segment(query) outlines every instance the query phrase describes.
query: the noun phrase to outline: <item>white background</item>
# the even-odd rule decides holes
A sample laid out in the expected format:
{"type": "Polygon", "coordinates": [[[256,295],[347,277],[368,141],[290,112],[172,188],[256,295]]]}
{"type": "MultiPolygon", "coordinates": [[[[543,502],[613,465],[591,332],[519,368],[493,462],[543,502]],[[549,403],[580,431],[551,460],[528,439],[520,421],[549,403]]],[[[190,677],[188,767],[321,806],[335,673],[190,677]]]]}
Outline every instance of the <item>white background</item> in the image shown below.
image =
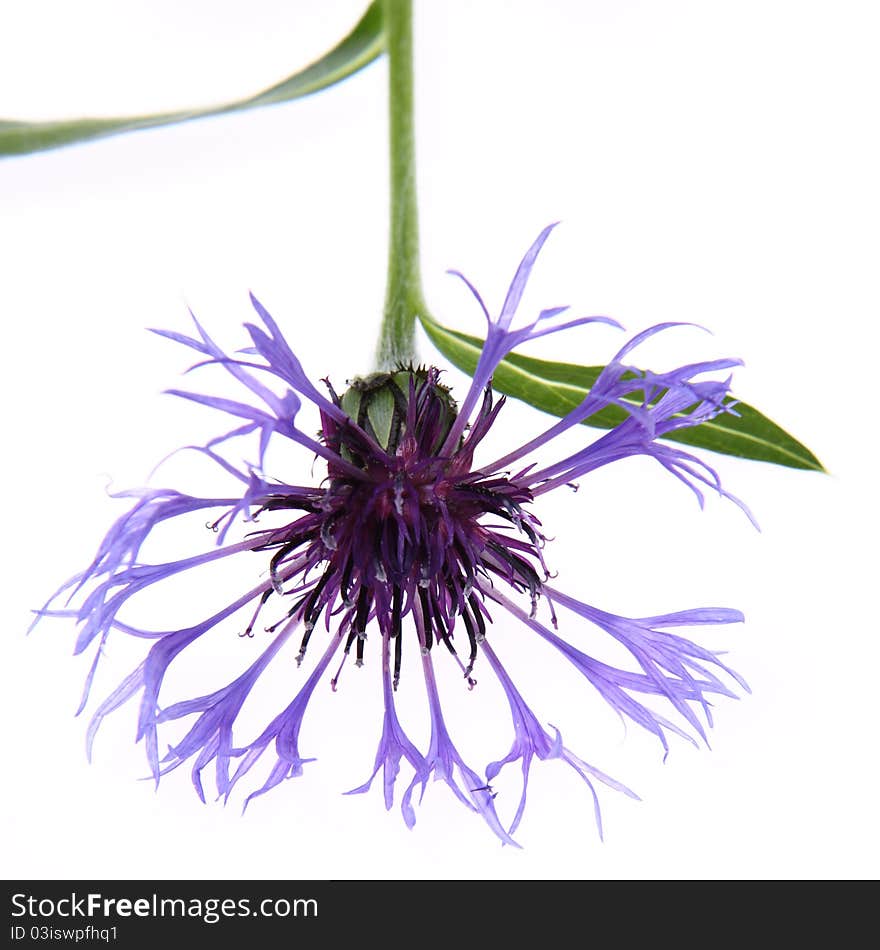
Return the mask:
{"type": "MultiPolygon", "coordinates": [[[[44,622],[26,639],[31,609],[87,560],[119,508],[104,488],[142,484],[160,456],[218,430],[208,411],[160,395],[191,362],[184,351],[143,331],[147,325],[186,330],[188,304],[227,347],[240,346],[252,288],[278,318],[309,372],[338,381],[368,368],[383,295],[387,189],[384,61],[322,95],[280,107],[0,162],[0,310],[3,320],[3,690],[2,873],[14,878],[591,878],[873,877],[877,875],[877,496],[878,220],[878,14],[874,2],[493,2],[417,4],[417,117],[424,282],[429,303],[439,320],[480,333],[482,318],[446,267],[463,269],[497,309],[520,255],[545,223],[562,218],[539,263],[523,309],[570,303],[578,312],[612,314],[632,332],[666,319],[699,322],[715,331],[678,330],[641,354],[649,365],[726,354],[744,357],[734,390],[807,443],[827,465],[829,476],[715,457],[727,487],[748,501],[764,530],[758,535],[734,507],[712,497],[702,515],[688,492],[654,466],[623,462],[542,508],[560,585],[604,609],[636,615],[706,604],[740,606],[748,622],[703,636],[749,679],[754,695],[718,704],[711,752],[676,740],[665,765],[657,742],[609,714],[557,657],[510,624],[499,624],[493,640],[540,719],[559,725],[572,749],[639,791],[641,804],[601,790],[606,841],[598,841],[585,788],[561,763],[536,764],[520,850],[505,848],[439,784],[429,786],[413,832],[383,806],[379,784],[367,796],[340,797],[369,774],[380,729],[377,657],[347,671],[338,694],[323,686],[303,729],[301,749],[319,760],[248,810],[197,801],[183,768],[153,790],[133,738],[135,704],[118,711],[98,739],[94,765],[84,761],[85,717],[73,718],[88,658],[70,658],[75,631],[64,621],[44,622]]],[[[360,17],[360,2],[35,2],[0,6],[0,116],[19,119],[158,111],[248,95],[320,55],[360,17]]],[[[509,740],[508,711],[485,669],[476,700],[452,677],[442,683],[452,729],[475,765],[503,755],[509,740]]],[[[621,339],[613,330],[584,328],[536,352],[590,364],[606,360],[621,339]]],[[[112,640],[91,709],[138,659],[112,640]]],[[[290,655],[267,696],[262,722],[282,708],[300,681],[290,655]]],[[[543,423],[537,413],[510,408],[498,439],[519,438],[543,423]]],[[[517,767],[499,785],[498,807],[508,813],[517,800],[517,767]]],[[[416,676],[402,684],[403,704],[419,701],[416,676]]],[[[181,611],[199,594],[177,591],[181,611]]]]}

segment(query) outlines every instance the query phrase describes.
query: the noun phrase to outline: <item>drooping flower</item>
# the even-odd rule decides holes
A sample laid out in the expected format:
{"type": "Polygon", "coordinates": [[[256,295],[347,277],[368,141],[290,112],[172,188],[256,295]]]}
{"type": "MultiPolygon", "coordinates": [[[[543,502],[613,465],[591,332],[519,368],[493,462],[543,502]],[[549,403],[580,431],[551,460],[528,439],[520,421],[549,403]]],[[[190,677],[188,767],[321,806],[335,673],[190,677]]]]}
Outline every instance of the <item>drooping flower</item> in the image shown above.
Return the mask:
{"type": "Polygon", "coordinates": [[[471,384],[458,408],[436,368],[406,367],[354,381],[341,397],[326,380],[324,393],[307,376],[270,314],[252,297],[261,325],[246,324],[250,346],[228,356],[195,320],[197,336],[155,331],[201,354],[201,363],[222,365],[257,404],[179,390],[170,392],[238,419],[236,426],[196,448],[238,485],[225,497],[201,497],[168,488],[123,492],[135,503],[110,529],[88,567],[64,585],[37,615],[71,617],[80,625],[75,652],[96,649],[80,708],[85,706],[97,664],[110,635],[141,638],[149,647],[141,664],[97,707],[88,732],[89,750],[102,719],[138,696],[137,732],[155,779],[189,762],[195,789],[204,801],[203,771],[213,765],[217,793],[225,799],[272,747],[269,773],[245,799],[245,803],[304,771],[299,736],[310,700],[323,679],[336,689],[342,667],[353,651],[357,666],[365,660],[368,630],[377,632],[384,712],[372,776],[351,792],[367,792],[380,770],[388,809],[404,761],[412,775],[401,796],[402,817],[410,827],[416,822],[413,800],[431,779],[444,781],[465,806],[480,813],[502,842],[511,843],[524,811],[529,774],[534,760],[561,759],[585,780],[599,813],[594,781],[634,794],[569,751],[556,727],[544,727],[501,664],[505,636],[493,634],[491,613],[508,613],[561,654],[618,713],[656,735],[665,750],[668,732],[705,738],[703,719],[711,726],[711,697],[735,695],[728,681],[746,685],[717,655],[671,629],[733,623],[744,619],[736,609],[700,608],[636,619],[606,613],[550,585],[536,500],[606,464],[635,454],[651,457],[702,497],[707,486],[731,499],[708,464],[658,437],[727,412],[728,383],[703,377],[739,365],[734,359],[694,363],[660,374],[639,370],[624,361],[638,344],[672,324],[657,325],[631,339],[611,360],[579,407],[498,460],[481,461],[477,450],[505,403],[493,395],[490,378],[501,360],[519,344],[578,325],[611,321],[600,316],[558,321],[565,308],[544,309],[531,324],[512,327],[531,270],[551,228],[546,228],[522,259],[497,319],[468,282],[487,320],[487,338],[471,384]],[[514,732],[509,751],[479,773],[459,753],[444,720],[434,666],[438,650],[449,653],[471,687],[476,663],[488,664],[507,697],[514,732]],[[241,589],[196,623],[160,630],[137,625],[133,616],[142,592],[203,566],[228,559],[240,561],[241,589]],[[265,638],[263,653],[231,682],[203,696],[171,702],[165,698],[167,670],[184,651],[219,628],[232,617],[241,636],[265,638]],[[317,661],[288,703],[256,736],[242,734],[239,715],[257,681],[293,637],[298,640],[297,666],[317,651],[317,661]],[[163,523],[208,510],[217,541],[203,552],[155,564],[142,558],[141,547],[163,523]],[[420,656],[430,720],[430,739],[421,749],[407,736],[394,704],[404,652],[420,656]],[[292,440],[326,464],[326,474],[314,487],[289,484],[264,472],[266,450],[276,440],[292,440]],[[583,624],[592,624],[623,646],[633,658],[630,669],[609,665],[576,647],[583,624]],[[511,822],[505,826],[497,812],[491,783],[505,765],[519,762],[523,775],[521,799],[511,822]],[[592,442],[581,422],[610,404],[625,409],[625,420],[592,442]],[[584,444],[564,457],[542,462],[558,434],[577,426],[584,444]],[[231,462],[226,442],[255,435],[258,459],[250,466],[231,462]],[[305,401],[320,414],[320,435],[312,438],[297,422],[305,401]],[[187,724],[163,755],[158,735],[174,722],[187,724]],[[679,724],[654,711],[647,701],[667,702],[679,724]]]}

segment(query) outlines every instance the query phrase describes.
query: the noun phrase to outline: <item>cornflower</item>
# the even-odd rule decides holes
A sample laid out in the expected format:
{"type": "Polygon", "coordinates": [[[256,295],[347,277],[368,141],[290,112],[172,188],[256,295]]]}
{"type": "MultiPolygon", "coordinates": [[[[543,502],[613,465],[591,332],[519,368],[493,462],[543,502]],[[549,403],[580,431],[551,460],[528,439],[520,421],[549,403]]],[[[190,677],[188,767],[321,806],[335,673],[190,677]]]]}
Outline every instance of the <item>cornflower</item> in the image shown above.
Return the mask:
{"type": "Polygon", "coordinates": [[[97,707],[88,730],[88,750],[103,719],[138,696],[137,730],[154,780],[190,762],[193,785],[204,802],[203,771],[213,765],[216,793],[225,800],[271,748],[274,760],[246,803],[303,772],[300,733],[310,700],[324,678],[335,691],[347,659],[365,663],[368,632],[375,632],[384,708],[373,772],[353,793],[366,792],[381,771],[386,807],[391,809],[403,760],[413,774],[400,796],[403,818],[410,828],[416,823],[414,803],[432,779],[444,781],[464,806],[479,813],[501,841],[510,845],[523,816],[533,761],[558,759],[569,765],[589,787],[601,835],[596,781],[635,798],[630,790],[571,752],[556,727],[546,727],[529,706],[503,665],[505,634],[492,617],[506,613],[550,645],[623,717],[650,731],[668,751],[667,733],[704,738],[713,696],[736,696],[728,681],[747,686],[716,654],[672,630],[742,622],[740,611],[707,606],[638,619],[613,615],[559,590],[545,561],[545,535],[534,509],[542,495],[571,485],[606,464],[637,455],[651,458],[694,491],[701,504],[706,487],[732,499],[709,464],[659,437],[732,411],[728,382],[703,377],[739,365],[730,358],[689,364],[661,374],[640,370],[625,361],[640,343],[676,324],[659,324],[635,336],[616,353],[579,406],[526,442],[494,460],[479,460],[480,446],[505,404],[493,394],[491,378],[502,359],[522,343],[584,324],[618,324],[604,317],[560,319],[565,307],[542,310],[530,324],[513,327],[526,282],[552,226],[545,228],[520,262],[499,315],[492,318],[477,290],[461,275],[486,317],[487,337],[469,387],[458,407],[437,368],[406,366],[353,381],[341,397],[325,379],[323,391],[311,382],[269,312],[252,296],[260,324],[245,324],[251,346],[228,356],[195,320],[196,336],[161,330],[158,334],[198,352],[201,364],[219,364],[250,394],[250,402],[179,390],[169,392],[235,418],[236,426],[196,449],[230,476],[238,489],[225,497],[203,497],[164,487],[119,492],[134,503],[109,529],[90,565],[59,589],[37,616],[73,617],[79,626],[75,653],[96,648],[79,711],[85,707],[99,660],[111,635],[142,639],[148,647],[142,663],[97,707]],[[512,728],[511,747],[480,774],[464,760],[447,729],[434,669],[437,652],[448,653],[470,688],[478,662],[492,671],[507,697],[512,728]],[[130,617],[142,592],[205,565],[233,558],[240,562],[242,589],[196,623],[167,629],[146,629],[130,617]],[[199,640],[218,635],[230,617],[242,637],[265,639],[261,655],[236,678],[211,693],[168,703],[162,682],[174,660],[199,640]],[[318,655],[295,694],[255,737],[238,735],[241,709],[269,664],[278,662],[288,641],[298,642],[296,666],[318,655]],[[160,563],[143,561],[140,548],[162,524],[197,512],[209,512],[217,542],[199,553],[160,563]],[[430,718],[430,740],[421,748],[407,736],[394,703],[405,649],[419,656],[430,718]],[[267,447],[279,440],[293,441],[327,466],[318,485],[293,485],[265,474],[267,447]],[[625,409],[625,420],[602,435],[584,444],[562,458],[540,462],[559,436],[610,405],[625,409]],[[594,625],[627,650],[634,660],[629,670],[598,660],[575,645],[583,624],[594,625]],[[491,784],[505,766],[520,764],[522,792],[512,820],[501,822],[491,784]],[[237,465],[219,450],[226,442],[249,436],[257,438],[257,462],[237,465]],[[318,408],[321,433],[311,436],[297,422],[304,402],[318,408]],[[177,721],[185,722],[183,736],[161,753],[158,734],[177,721]],[[677,723],[649,708],[658,699],[670,706],[677,723]]]}

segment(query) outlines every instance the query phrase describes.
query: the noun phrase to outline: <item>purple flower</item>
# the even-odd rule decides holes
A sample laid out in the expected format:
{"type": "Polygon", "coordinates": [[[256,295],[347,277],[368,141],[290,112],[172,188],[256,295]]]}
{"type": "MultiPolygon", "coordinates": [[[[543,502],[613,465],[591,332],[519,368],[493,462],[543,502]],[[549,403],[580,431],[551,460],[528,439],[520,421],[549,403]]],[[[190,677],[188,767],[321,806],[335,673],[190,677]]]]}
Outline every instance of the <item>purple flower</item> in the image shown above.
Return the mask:
{"type": "Polygon", "coordinates": [[[197,336],[156,331],[228,371],[256,404],[178,390],[172,392],[233,417],[236,425],[196,450],[217,465],[238,487],[223,497],[199,497],[167,488],[121,493],[135,503],[110,529],[90,565],[61,588],[37,616],[73,617],[80,627],[75,651],[96,650],[82,702],[85,706],[98,660],[111,633],[144,640],[144,661],[96,708],[89,731],[89,748],[103,718],[137,696],[137,726],[154,780],[188,762],[195,788],[204,801],[203,771],[212,766],[217,794],[225,799],[260,761],[268,767],[244,803],[304,771],[299,735],[314,691],[327,680],[334,691],[351,654],[359,667],[371,652],[380,667],[384,708],[373,772],[353,793],[365,792],[381,770],[386,807],[391,808],[401,767],[408,769],[401,797],[403,818],[410,828],[428,780],[441,780],[507,844],[521,821],[533,760],[561,759],[586,781],[599,816],[595,782],[634,794],[571,752],[554,726],[546,726],[527,704],[503,665],[504,636],[491,630],[492,615],[508,613],[556,649],[619,714],[652,732],[667,750],[667,733],[704,737],[714,696],[734,696],[729,682],[747,685],[713,653],[671,629],[740,622],[742,614],[726,608],[701,608],[637,619],[610,615],[551,586],[534,501],[610,462],[637,454],[652,457],[702,498],[706,486],[727,496],[709,465],[657,437],[727,412],[728,383],[705,379],[706,374],[738,365],[733,359],[696,363],[661,374],[640,371],[623,361],[640,342],[671,325],[655,326],[632,339],[615,355],[580,406],[520,447],[495,460],[478,458],[481,443],[505,403],[492,395],[491,377],[501,359],[520,343],[573,326],[611,320],[596,316],[560,321],[564,308],[544,310],[527,326],[511,326],[532,267],[551,228],[546,228],[520,263],[499,316],[493,319],[471,284],[489,331],[472,383],[458,408],[435,368],[404,367],[356,381],[339,397],[328,381],[323,392],[310,381],[270,314],[252,297],[261,325],[247,324],[249,347],[229,357],[196,322],[197,336]],[[438,654],[449,654],[470,688],[476,663],[487,665],[508,697],[513,733],[510,748],[480,773],[462,758],[444,719],[434,665],[438,654]],[[221,594],[209,615],[183,626],[151,630],[133,618],[143,592],[209,564],[234,558],[240,564],[241,592],[221,594]],[[211,637],[230,617],[241,637],[262,643],[262,652],[232,681],[196,698],[168,702],[165,675],[185,650],[211,637]],[[262,730],[241,727],[241,710],[269,664],[283,664],[287,641],[298,643],[295,666],[319,657],[286,704],[262,730]],[[162,524],[207,511],[217,540],[207,551],[153,564],[140,551],[162,524]],[[431,736],[421,749],[409,738],[394,706],[405,651],[421,659],[431,736]],[[316,486],[298,486],[269,478],[263,471],[268,447],[289,439],[318,457],[327,472],[316,486]],[[565,458],[547,458],[556,437],[609,404],[625,409],[626,421],[590,442],[582,426],[583,444],[565,458]],[[509,825],[501,822],[490,783],[506,765],[519,762],[523,776],[520,802],[509,825]],[[600,628],[631,654],[626,668],[599,661],[576,645],[586,624],[600,628]],[[230,462],[227,441],[257,435],[257,460],[249,466],[230,462]],[[312,438],[297,421],[305,401],[320,413],[321,435],[312,438]],[[176,722],[177,736],[163,753],[159,741],[176,722]],[[677,723],[650,708],[664,700],[677,723]]]}

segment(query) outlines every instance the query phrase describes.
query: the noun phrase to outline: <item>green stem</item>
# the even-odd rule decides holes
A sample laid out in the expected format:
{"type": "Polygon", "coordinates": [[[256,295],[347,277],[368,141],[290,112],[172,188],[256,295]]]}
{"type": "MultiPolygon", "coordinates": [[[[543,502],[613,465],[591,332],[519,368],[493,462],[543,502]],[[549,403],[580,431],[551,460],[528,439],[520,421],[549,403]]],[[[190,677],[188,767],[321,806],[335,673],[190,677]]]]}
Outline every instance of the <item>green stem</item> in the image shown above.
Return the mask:
{"type": "Polygon", "coordinates": [[[390,236],[387,284],[383,319],[375,357],[378,369],[387,370],[400,363],[408,363],[415,358],[415,326],[418,315],[426,311],[420,277],[413,98],[412,0],[382,0],[389,71],[390,180],[390,236]]]}

